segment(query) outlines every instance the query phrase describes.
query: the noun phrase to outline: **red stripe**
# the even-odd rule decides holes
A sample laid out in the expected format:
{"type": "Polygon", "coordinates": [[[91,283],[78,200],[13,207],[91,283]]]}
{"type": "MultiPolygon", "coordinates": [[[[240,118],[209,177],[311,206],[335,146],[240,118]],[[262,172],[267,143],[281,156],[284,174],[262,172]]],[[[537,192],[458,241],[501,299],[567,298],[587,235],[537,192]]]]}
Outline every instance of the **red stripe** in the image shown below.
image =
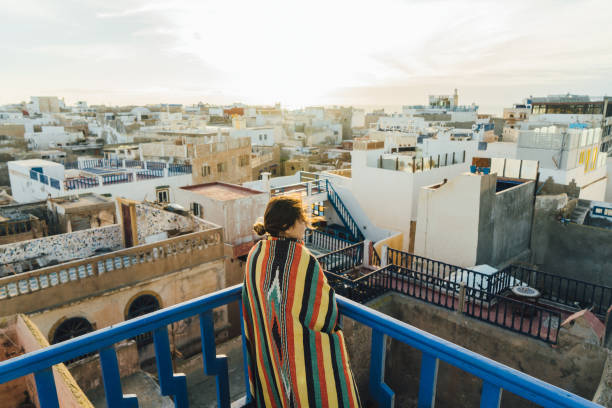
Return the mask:
{"type": "Polygon", "coordinates": [[[296,244],[293,257],[293,261],[290,268],[287,298],[286,304],[288,308],[285,313],[287,332],[287,341],[288,347],[291,378],[298,404],[296,405],[301,406],[306,405],[306,401],[302,402],[300,398],[299,387],[297,381],[297,373],[295,361],[295,341],[293,327],[294,318],[292,312],[298,271],[297,267],[301,261],[302,249],[301,245],[296,244]]]}
{"type": "Polygon", "coordinates": [[[317,361],[319,376],[319,387],[321,394],[322,406],[328,406],[328,400],[325,373],[325,369],[323,361],[323,350],[321,341],[322,333],[320,332],[315,332],[316,347],[317,361]]]}
{"type": "MultiPolygon", "coordinates": [[[[320,278],[320,276],[316,276],[317,284],[315,295],[316,293],[314,308],[313,306],[313,311],[309,325],[310,328],[314,328],[318,317],[319,311],[321,305],[321,301],[323,285],[323,279],[320,278]]],[[[321,269],[319,268],[318,272],[321,273],[321,269]]]]}
{"type": "MultiPolygon", "coordinates": [[[[257,348],[259,362],[264,372],[258,372],[261,381],[263,379],[267,389],[269,398],[274,407],[276,407],[275,400],[273,396],[271,388],[270,381],[265,370],[265,366],[263,362],[263,354],[262,347],[254,347],[257,348]]],[[[262,242],[262,249],[259,256],[264,256],[262,264],[267,263],[267,256],[269,252],[266,250],[265,246],[267,243],[262,242]]],[[[249,293],[249,297],[251,301],[251,310],[256,313],[257,308],[256,310],[253,306],[252,302],[255,298],[252,292],[252,287],[250,284],[248,287],[249,293]]],[[[260,335],[261,331],[259,327],[255,330],[255,335],[257,336],[257,340],[258,344],[262,344],[260,335]]],[[[263,276],[266,274],[262,273],[260,274],[263,276]]],[[[265,309],[263,312],[265,316],[265,309]]],[[[264,306],[262,302],[262,307],[264,306]]],[[[257,365],[254,366],[257,368],[257,365]]],[[[262,271],[266,269],[264,268],[262,271]]],[[[254,324],[256,323],[254,320],[254,324]]]]}

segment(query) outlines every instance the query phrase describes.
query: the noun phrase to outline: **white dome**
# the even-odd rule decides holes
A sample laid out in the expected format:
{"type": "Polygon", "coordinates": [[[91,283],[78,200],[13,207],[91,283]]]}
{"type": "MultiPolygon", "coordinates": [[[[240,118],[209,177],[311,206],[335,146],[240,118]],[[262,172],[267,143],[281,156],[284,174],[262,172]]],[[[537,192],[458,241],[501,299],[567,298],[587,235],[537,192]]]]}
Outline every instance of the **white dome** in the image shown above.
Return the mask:
{"type": "Polygon", "coordinates": [[[137,108],[133,108],[130,113],[135,116],[142,115],[147,115],[151,113],[149,109],[144,107],[135,107],[137,108]]]}

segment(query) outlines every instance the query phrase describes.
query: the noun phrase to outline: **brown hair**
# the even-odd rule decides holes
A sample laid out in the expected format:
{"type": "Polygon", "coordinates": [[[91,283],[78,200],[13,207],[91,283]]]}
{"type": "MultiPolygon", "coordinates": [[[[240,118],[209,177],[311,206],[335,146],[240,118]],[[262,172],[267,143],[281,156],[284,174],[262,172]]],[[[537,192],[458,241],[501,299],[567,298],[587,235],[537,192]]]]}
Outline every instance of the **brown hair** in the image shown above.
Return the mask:
{"type": "Polygon", "coordinates": [[[258,222],[253,225],[253,230],[259,235],[269,234],[276,237],[281,236],[285,231],[293,226],[298,220],[304,222],[309,228],[313,220],[306,215],[300,199],[288,196],[279,196],[271,199],[266,208],[264,215],[264,222],[258,222]]]}

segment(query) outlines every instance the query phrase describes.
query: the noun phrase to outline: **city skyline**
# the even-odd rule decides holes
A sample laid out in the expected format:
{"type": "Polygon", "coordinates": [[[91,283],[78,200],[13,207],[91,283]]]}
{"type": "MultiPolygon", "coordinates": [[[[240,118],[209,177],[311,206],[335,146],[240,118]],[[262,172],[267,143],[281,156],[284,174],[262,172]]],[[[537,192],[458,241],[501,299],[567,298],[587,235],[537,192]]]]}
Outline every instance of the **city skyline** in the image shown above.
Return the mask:
{"type": "Polygon", "coordinates": [[[502,109],[528,96],[567,93],[599,95],[612,94],[612,52],[604,41],[612,32],[605,24],[612,7],[604,1],[524,2],[406,2],[387,0],[372,5],[352,2],[289,4],[272,1],[248,3],[137,2],[35,2],[4,7],[8,22],[0,30],[0,34],[13,40],[2,45],[6,83],[0,98],[0,104],[20,102],[32,95],[55,95],[66,98],[67,104],[86,99],[90,104],[135,105],[158,102],[227,104],[234,102],[269,104],[279,102],[288,107],[312,105],[396,106],[425,103],[428,94],[449,93],[459,87],[460,104],[479,104],[481,112],[500,114],[502,109]]]}

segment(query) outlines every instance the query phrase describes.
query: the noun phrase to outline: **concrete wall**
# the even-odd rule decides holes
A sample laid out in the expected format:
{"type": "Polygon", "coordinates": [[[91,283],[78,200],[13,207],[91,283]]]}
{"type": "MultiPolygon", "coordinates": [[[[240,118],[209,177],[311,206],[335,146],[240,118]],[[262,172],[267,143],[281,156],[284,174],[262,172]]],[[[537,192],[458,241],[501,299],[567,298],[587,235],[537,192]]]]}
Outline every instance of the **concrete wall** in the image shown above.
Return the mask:
{"type": "Polygon", "coordinates": [[[191,203],[199,203],[201,207],[202,211],[201,217],[211,222],[223,227],[223,241],[227,243],[236,244],[252,241],[258,237],[251,228],[258,218],[263,217],[269,198],[269,194],[267,193],[249,195],[245,197],[229,200],[219,200],[191,191],[179,188],[175,190],[174,196],[179,204],[186,208],[191,208],[191,203]]]}
{"type": "Polygon", "coordinates": [[[98,228],[79,231],[9,244],[0,246],[0,264],[7,264],[44,256],[63,262],[74,259],[82,258],[86,258],[92,255],[97,248],[116,248],[122,246],[122,234],[120,225],[115,224],[109,226],[98,228]]]}
{"type": "Polygon", "coordinates": [[[416,254],[463,267],[469,267],[484,263],[494,265],[503,263],[527,250],[529,245],[533,208],[532,203],[535,183],[530,181],[496,193],[497,174],[477,175],[466,173],[444,183],[421,189],[414,247],[416,254]]]}
{"type": "Polygon", "coordinates": [[[415,173],[381,169],[367,165],[367,151],[352,151],[352,177],[360,182],[352,184],[352,191],[360,206],[370,220],[380,228],[402,232],[404,236],[404,249],[408,249],[410,242],[406,237],[410,236],[411,221],[417,220],[418,194],[420,187],[442,182],[444,178],[450,179],[468,170],[467,163],[452,165],[415,173]],[[380,200],[384,199],[384,208],[380,200]]]}
{"type": "Polygon", "coordinates": [[[571,223],[563,225],[556,219],[561,207],[567,203],[567,197],[563,196],[538,196],[536,200],[535,217],[532,232],[532,262],[542,271],[570,278],[582,280],[601,285],[612,286],[612,276],[610,272],[612,268],[612,230],[590,226],[571,223]]]}
{"type": "MultiPolygon", "coordinates": [[[[79,387],[74,379],[64,364],[60,364],[53,367],[53,372],[59,404],[63,408],[93,408],[93,406],[79,387]]],[[[25,316],[19,315],[16,321],[16,327],[17,341],[23,349],[23,353],[29,353],[49,346],[49,344],[33,322],[25,316]]],[[[35,384],[33,375],[29,375],[25,377],[29,394],[38,407],[39,407],[35,384]]]]}
{"type": "Polygon", "coordinates": [[[168,236],[176,235],[182,232],[193,232],[198,230],[199,226],[194,218],[162,210],[146,204],[136,204],[136,209],[138,236],[138,242],[143,244],[147,242],[147,237],[154,236],[164,232],[168,233],[168,236]]]}
{"type": "MultiPolygon", "coordinates": [[[[153,294],[159,299],[162,307],[167,307],[223,288],[225,284],[223,259],[217,259],[209,262],[167,273],[132,284],[119,287],[89,297],[81,298],[72,294],[66,294],[66,300],[73,298],[72,302],[29,314],[30,318],[50,342],[53,338],[54,332],[61,322],[72,317],[82,317],[88,320],[97,330],[126,320],[127,312],[132,301],[141,294],[153,294]]],[[[199,337],[198,319],[191,319],[186,323],[173,325],[169,330],[173,332],[171,336],[178,346],[189,344],[194,338],[199,337]]],[[[45,295],[44,290],[37,295],[45,295]]]]}
{"type": "Polygon", "coordinates": [[[604,200],[606,202],[612,202],[612,156],[607,157],[607,171],[606,190],[604,200]]]}
{"type": "MultiPolygon", "coordinates": [[[[432,305],[399,294],[389,294],[370,302],[368,306],[458,345],[591,400],[598,386],[608,352],[600,346],[585,343],[580,339],[569,336],[564,332],[560,333],[558,346],[552,347],[547,344],[432,305]]],[[[394,340],[388,340],[387,347],[385,381],[396,394],[396,407],[416,406],[419,383],[421,352],[394,340]]],[[[481,393],[482,381],[463,371],[440,361],[436,391],[436,407],[457,407],[478,406],[481,393]]],[[[362,325],[345,318],[344,331],[352,368],[363,401],[368,399],[367,385],[370,349],[370,330],[364,330],[362,325]]],[[[536,406],[508,392],[503,392],[501,407],[529,407],[536,406]]]]}
{"type": "Polygon", "coordinates": [[[415,243],[415,253],[428,258],[442,260],[451,264],[467,267],[476,265],[479,235],[479,228],[482,182],[496,176],[487,176],[463,175],[450,180],[446,184],[436,187],[424,188],[420,191],[415,243]]]}
{"type": "Polygon", "coordinates": [[[492,213],[488,218],[493,220],[493,233],[492,246],[489,261],[494,265],[498,265],[503,263],[529,249],[531,229],[532,225],[535,182],[528,182],[503,191],[496,193],[494,199],[494,207],[492,213]]]}

